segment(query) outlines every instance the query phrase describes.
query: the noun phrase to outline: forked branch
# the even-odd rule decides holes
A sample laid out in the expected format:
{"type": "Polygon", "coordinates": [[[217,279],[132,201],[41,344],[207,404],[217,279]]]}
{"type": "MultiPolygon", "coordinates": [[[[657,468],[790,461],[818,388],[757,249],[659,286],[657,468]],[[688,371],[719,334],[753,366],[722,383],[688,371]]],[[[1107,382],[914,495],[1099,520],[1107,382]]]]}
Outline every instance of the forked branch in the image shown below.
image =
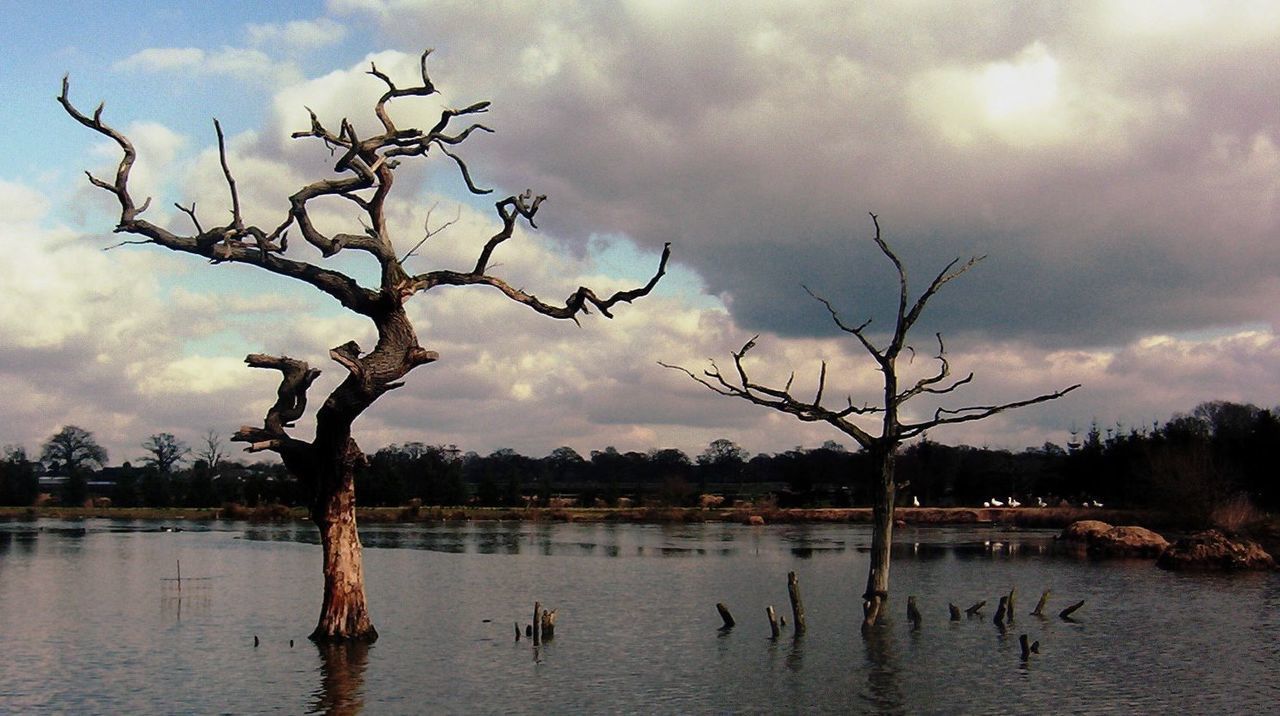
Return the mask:
{"type": "Polygon", "coordinates": [[[251,367],[279,370],[281,374],[281,382],[277,390],[277,400],[268,410],[263,427],[242,426],[232,437],[233,441],[250,443],[246,449],[250,452],[269,450],[280,452],[291,446],[304,444],[288,436],[286,431],[305,413],[308,389],[320,374],[320,370],[310,368],[306,362],[283,356],[278,357],[262,354],[250,354],[244,361],[251,367]]]}

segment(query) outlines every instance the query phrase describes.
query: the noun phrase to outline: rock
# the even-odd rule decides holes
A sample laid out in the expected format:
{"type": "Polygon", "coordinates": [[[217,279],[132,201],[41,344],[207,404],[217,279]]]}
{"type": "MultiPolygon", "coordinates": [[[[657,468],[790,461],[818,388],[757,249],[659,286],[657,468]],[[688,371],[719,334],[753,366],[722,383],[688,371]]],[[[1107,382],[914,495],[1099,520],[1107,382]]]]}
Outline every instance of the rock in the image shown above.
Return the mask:
{"type": "Polygon", "coordinates": [[[1105,557],[1156,557],[1162,554],[1169,543],[1160,535],[1146,528],[1134,526],[1114,526],[1098,520],[1081,520],[1071,524],[1060,534],[1059,539],[1069,542],[1086,545],[1091,555],[1105,557]]]}
{"type": "Polygon", "coordinates": [[[1112,557],[1159,557],[1169,545],[1168,541],[1160,535],[1146,528],[1135,526],[1117,526],[1092,536],[1088,547],[1090,555],[1112,557]]]}
{"type": "Polygon", "coordinates": [[[763,516],[757,515],[750,515],[747,520],[747,525],[764,525],[765,523],[763,516]]]}
{"type": "Polygon", "coordinates": [[[1072,523],[1065,528],[1063,532],[1059,535],[1059,539],[1074,542],[1091,542],[1098,535],[1105,533],[1112,528],[1111,524],[1096,520],[1081,520],[1072,523]]]}
{"type": "Polygon", "coordinates": [[[1251,570],[1276,568],[1276,561],[1256,543],[1247,539],[1234,539],[1217,530],[1212,529],[1193,534],[1178,540],[1164,551],[1156,562],[1158,567],[1173,570],[1185,569],[1200,570],[1251,570]]]}

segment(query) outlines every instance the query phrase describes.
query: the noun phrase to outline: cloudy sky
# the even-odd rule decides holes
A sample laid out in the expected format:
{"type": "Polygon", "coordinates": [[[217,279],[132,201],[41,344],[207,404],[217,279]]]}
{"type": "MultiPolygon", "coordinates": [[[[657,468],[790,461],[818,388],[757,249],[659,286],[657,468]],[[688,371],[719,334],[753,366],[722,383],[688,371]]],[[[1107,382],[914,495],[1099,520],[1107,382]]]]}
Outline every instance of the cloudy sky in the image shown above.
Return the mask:
{"type": "MultiPolygon", "coordinates": [[[[988,256],[972,272],[945,287],[918,328],[915,370],[928,370],[933,331],[943,331],[954,368],[978,377],[950,406],[1013,400],[1081,382],[1085,387],[1058,402],[931,434],[938,441],[1020,449],[1099,424],[1148,425],[1211,399],[1280,404],[1280,2],[1109,2],[486,3],[395,0],[334,0],[328,3],[6,3],[6,40],[0,50],[5,100],[0,106],[0,441],[34,451],[65,423],[93,430],[116,462],[140,458],[145,437],[166,430],[188,441],[260,421],[274,395],[276,375],[243,366],[248,352],[288,353],[323,369],[313,402],[343,374],[326,350],[351,339],[371,346],[371,326],[300,283],[144,246],[118,247],[109,197],[87,185],[82,171],[111,172],[114,149],[67,117],[54,101],[63,73],[71,73],[71,98],[86,112],[105,100],[104,119],[129,134],[141,152],[133,193],[153,197],[149,219],[180,230],[190,223],[173,205],[195,202],[206,223],[223,220],[230,205],[218,170],[211,118],[222,121],[248,221],[274,226],[284,215],[287,195],[332,168],[324,147],[287,136],[307,127],[306,106],[332,127],[343,117],[368,128],[380,83],[365,73],[370,63],[408,83],[424,47],[441,97],[392,107],[401,124],[432,122],[432,111],[491,99],[490,135],[474,135],[461,149],[478,181],[504,195],[530,188],[549,195],[538,224],[498,252],[496,273],[550,300],[584,283],[607,291],[644,282],[665,241],[674,244],[673,270],[649,298],[578,326],[541,317],[482,287],[432,291],[411,303],[423,345],[443,356],[379,402],[356,424],[364,448],[411,440],[542,455],[563,444],[577,449],[678,447],[696,455],[712,438],[727,437],[755,452],[774,452],[843,436],[710,393],[656,360],[700,368],[761,334],[749,366],[761,378],[812,390],[820,360],[830,363],[829,395],[874,401],[878,373],[801,285],[829,298],[850,323],[890,324],[894,273],[871,244],[873,211],[918,290],[953,257],[988,256]]],[[[427,222],[457,221],[410,260],[410,269],[465,268],[496,225],[491,201],[469,198],[447,157],[404,167],[390,206],[398,246],[413,246],[427,222]]],[[[329,227],[360,230],[353,218],[332,212],[329,227]]],[[[369,268],[352,259],[342,267],[364,277],[369,268]]]]}

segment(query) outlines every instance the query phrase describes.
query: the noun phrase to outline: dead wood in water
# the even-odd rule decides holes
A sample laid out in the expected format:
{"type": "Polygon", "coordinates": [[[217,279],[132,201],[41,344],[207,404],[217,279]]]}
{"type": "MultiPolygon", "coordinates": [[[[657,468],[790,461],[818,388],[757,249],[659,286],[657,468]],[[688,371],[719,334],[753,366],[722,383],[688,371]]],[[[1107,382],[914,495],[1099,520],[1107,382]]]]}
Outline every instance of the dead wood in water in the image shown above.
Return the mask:
{"type": "Polygon", "coordinates": [[[950,602],[948,605],[950,616],[950,621],[959,621],[961,618],[961,611],[958,606],[950,602]]]}
{"type": "Polygon", "coordinates": [[[1004,627],[1005,619],[1008,607],[1008,596],[1001,596],[993,621],[997,626],[1004,627]]]}
{"type": "Polygon", "coordinates": [[[917,605],[915,596],[909,596],[907,603],[907,614],[908,620],[912,622],[913,628],[918,629],[920,626],[922,620],[922,616],[917,605]]]}
{"type": "Polygon", "coordinates": [[[555,635],[555,630],[557,614],[557,610],[553,609],[543,611],[541,619],[541,625],[542,639],[544,643],[553,639],[555,635]]]}
{"type": "Polygon", "coordinates": [[[983,600],[974,604],[965,610],[967,616],[972,617],[978,615],[985,606],[987,600],[983,600]]]}
{"type": "Polygon", "coordinates": [[[542,608],[540,602],[535,601],[532,628],[532,636],[535,647],[541,644],[541,632],[542,608]]]}
{"type": "Polygon", "coordinates": [[[1014,613],[1015,607],[1016,587],[1010,589],[1010,591],[1007,597],[1006,612],[1006,618],[1008,623],[1012,624],[1015,620],[1014,613]]]}
{"type": "Polygon", "coordinates": [[[1043,616],[1043,611],[1047,604],[1048,599],[1051,594],[1051,590],[1046,589],[1042,594],[1035,608],[1030,614],[1038,617],[1043,616]]]}
{"type": "Polygon", "coordinates": [[[733,628],[736,624],[735,620],[727,607],[724,603],[717,603],[716,607],[724,623],[723,622],[722,630],[728,630],[733,628]]]}
{"type": "Polygon", "coordinates": [[[1085,605],[1085,601],[1083,600],[1069,606],[1059,613],[1060,618],[1066,620],[1070,620],[1073,613],[1085,605]]]}
{"type": "Polygon", "coordinates": [[[776,639],[780,636],[780,629],[778,620],[775,609],[771,604],[766,609],[766,614],[770,625],[771,633],[771,638],[776,639]]]}
{"type": "Polygon", "coordinates": [[[788,573],[788,591],[793,613],[794,628],[796,635],[802,635],[806,630],[806,626],[804,609],[799,590],[797,574],[792,571],[788,573]]]}

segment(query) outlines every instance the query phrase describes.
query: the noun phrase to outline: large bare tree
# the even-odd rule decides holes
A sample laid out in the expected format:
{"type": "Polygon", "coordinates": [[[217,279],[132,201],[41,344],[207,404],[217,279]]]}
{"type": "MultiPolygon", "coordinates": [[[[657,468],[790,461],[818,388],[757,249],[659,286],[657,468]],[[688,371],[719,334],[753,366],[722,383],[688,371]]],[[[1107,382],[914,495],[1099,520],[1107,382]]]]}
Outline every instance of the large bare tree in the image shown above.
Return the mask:
{"type": "Polygon", "coordinates": [[[142,218],[150,199],[137,203],[128,184],[137,153],[129,138],[103,121],[101,105],[89,115],[78,110],[69,99],[66,78],[58,100],[74,120],[115,142],[123,154],[110,180],[89,175],[89,182],[114,196],[121,210],[115,232],[141,237],[133,240],[203,257],[213,264],[243,264],[308,284],[375,324],[378,343],[367,353],[352,340],[331,349],[329,354],[347,373],[315,414],[315,434],[309,442],[288,432],[307,409],[308,389],[321,371],[298,359],[253,353],[245,359],[250,366],[281,372],[276,401],[261,427],[242,426],[231,440],[248,443],[248,451],[274,451],[311,494],[310,515],[319,529],[323,552],[324,598],[313,640],[377,639],[366,605],[361,546],[356,527],[354,475],[366,457],[352,437],[352,422],[384,393],[403,385],[403,379],[413,368],[438,360],[438,354],[421,346],[405,309],[407,299],[443,286],[486,286],[546,317],[576,321],[593,308],[608,318],[615,305],[647,295],[665,272],[670,250],[665,248],[653,277],[643,286],[601,297],[587,287],[579,287],[562,304],[548,303],[490,273],[490,263],[496,250],[512,236],[520,220],[535,228],[534,219],[545,198],[530,191],[498,200],[495,205],[500,228],[478,246],[478,257],[471,268],[410,273],[404,262],[427,239],[442,229],[430,229],[409,249],[406,240],[394,241],[385,209],[401,161],[440,153],[453,162],[471,193],[484,194],[492,190],[478,188],[456,148],[476,131],[492,131],[477,122],[458,129],[453,125],[488,111],[489,102],[482,101],[457,109],[444,109],[431,128],[400,127],[390,111],[393,102],[437,93],[426,67],[430,49],[421,55],[420,77],[404,87],[374,65],[367,72],[386,87],[372,108],[381,127],[374,135],[362,137],[345,117],[333,131],[312,112],[309,128],[291,134],[294,139],[310,139],[337,156],[333,175],[298,188],[278,224],[261,226],[245,222],[220,123],[214,120],[222,171],[229,194],[230,214],[226,223],[206,227],[198,218],[195,206],[177,205],[194,227],[185,234],[142,218]],[[366,228],[363,233],[325,233],[313,223],[310,208],[316,200],[346,200],[366,228]],[[378,285],[370,286],[319,262],[346,251],[367,255],[380,267],[378,285]],[[291,229],[301,235],[303,244],[288,241],[291,229]]]}
{"type": "Polygon", "coordinates": [[[186,443],[170,433],[163,432],[151,435],[142,445],[149,455],[143,458],[145,463],[156,467],[159,473],[166,476],[170,475],[174,466],[183,460],[190,450],[186,443]]]}
{"type": "Polygon", "coordinates": [[[796,416],[805,422],[825,422],[853,438],[871,456],[875,471],[873,478],[873,513],[874,525],[869,572],[864,597],[864,630],[874,625],[888,596],[890,553],[896,493],[895,460],[899,445],[933,428],[984,419],[1003,411],[1057,399],[1080,386],[1076,384],[1061,390],[1024,400],[999,404],[970,406],[953,409],[936,407],[930,418],[913,421],[903,418],[903,405],[921,395],[944,396],[973,381],[973,373],[953,379],[941,335],[937,334],[937,371],[901,386],[898,360],[905,349],[914,357],[914,349],[907,344],[908,333],[917,322],[929,302],[942,286],[966,272],[981,260],[980,256],[961,263],[957,258],[940,271],[913,303],[910,299],[906,271],[900,259],[883,239],[878,218],[872,213],[877,248],[896,268],[899,292],[895,322],[884,346],[876,345],[869,333],[870,319],[856,326],[846,323],[828,300],[805,289],[823,304],[840,330],[852,335],[875,362],[883,380],[883,398],[879,405],[856,405],[850,396],[840,407],[824,406],[827,374],[827,362],[823,361],[813,399],[797,398],[791,391],[794,373],[781,389],[752,381],[743,362],[756,343],[757,335],[733,354],[734,372],[726,377],[714,363],[699,376],[685,368],[662,363],[664,367],[679,370],[716,393],[742,399],[796,416]],[[879,422],[879,431],[858,425],[859,419],[879,422]]]}

